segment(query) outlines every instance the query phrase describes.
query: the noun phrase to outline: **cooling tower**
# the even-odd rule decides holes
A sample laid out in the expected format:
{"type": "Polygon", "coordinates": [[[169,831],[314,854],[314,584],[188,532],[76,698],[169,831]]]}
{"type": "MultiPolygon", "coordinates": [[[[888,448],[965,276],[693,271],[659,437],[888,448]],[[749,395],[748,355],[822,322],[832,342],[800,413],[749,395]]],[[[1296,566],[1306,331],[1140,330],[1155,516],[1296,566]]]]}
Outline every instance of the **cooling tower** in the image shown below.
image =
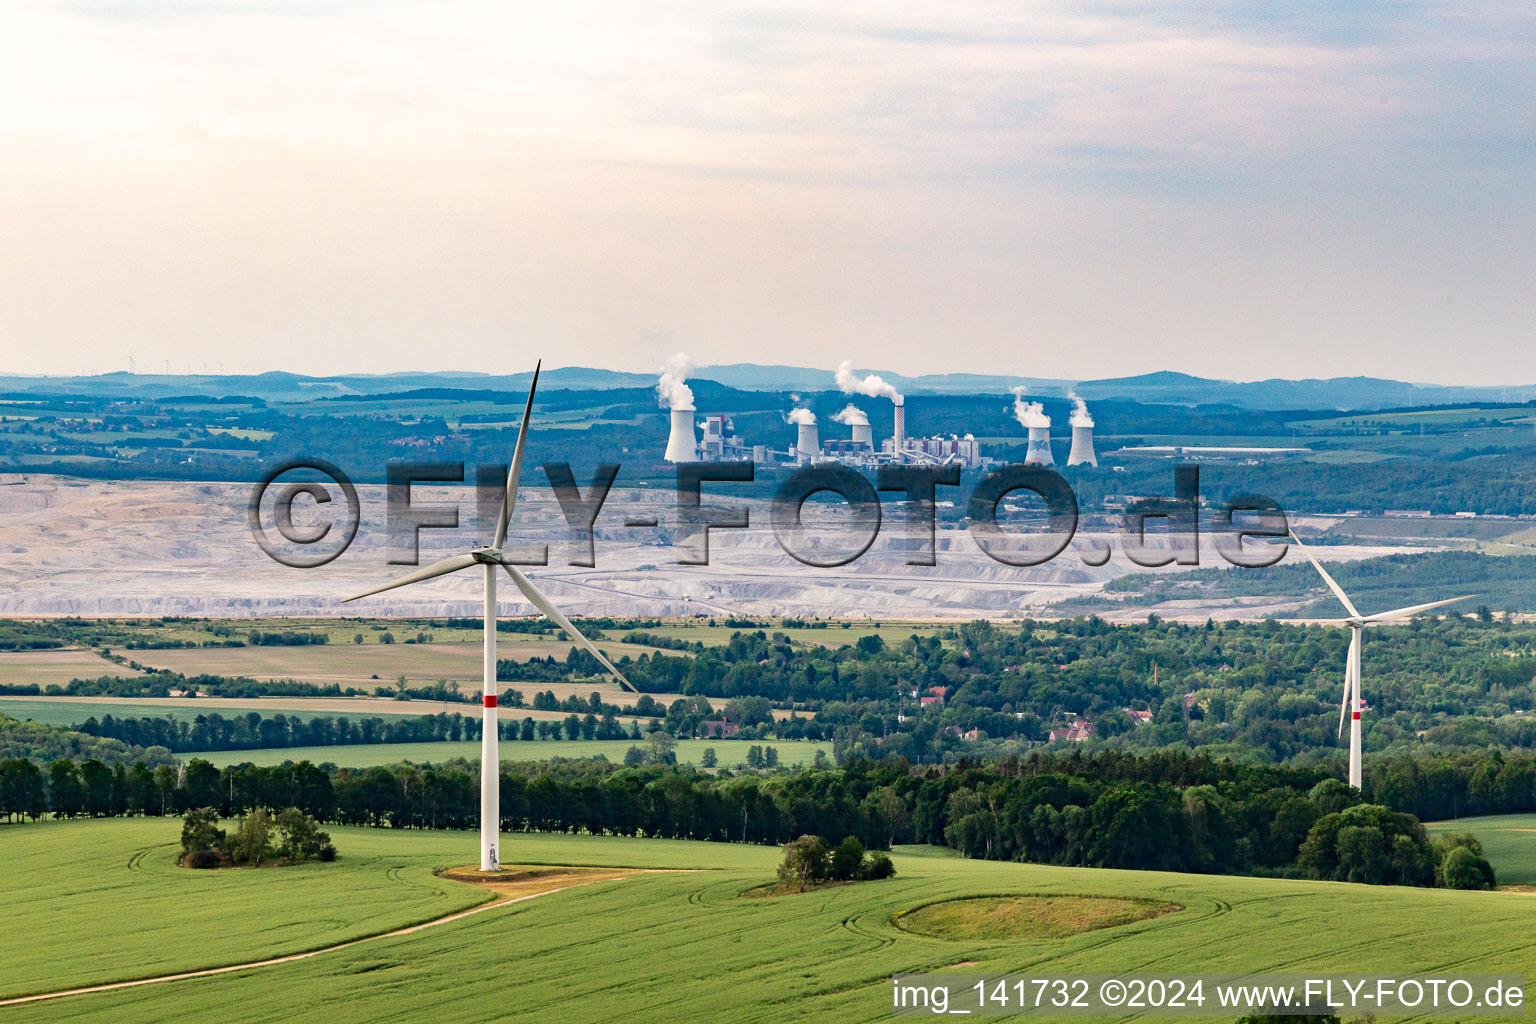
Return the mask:
{"type": "Polygon", "coordinates": [[[859,424],[852,424],[851,430],[852,434],[852,440],[855,445],[862,445],[872,448],[873,446],[871,426],[867,423],[859,424]]]}
{"type": "Polygon", "coordinates": [[[1081,464],[1087,464],[1097,467],[1097,460],[1093,445],[1093,426],[1074,426],[1072,433],[1072,442],[1067,465],[1074,466],[1081,464]]]}
{"type": "Polygon", "coordinates": [[[820,454],[820,447],[817,423],[799,423],[796,446],[797,452],[801,459],[808,461],[820,454]]]}
{"type": "Polygon", "coordinates": [[[1049,427],[1031,427],[1028,432],[1029,437],[1025,463],[1046,466],[1054,465],[1049,432],[1049,427]]]}
{"type": "Polygon", "coordinates": [[[697,446],[693,418],[696,410],[690,408],[670,410],[670,434],[664,457],[666,461],[677,463],[697,461],[697,446]]]}
{"type": "Polygon", "coordinates": [[[896,461],[900,462],[905,436],[905,414],[904,405],[898,403],[894,408],[893,455],[896,461]]]}

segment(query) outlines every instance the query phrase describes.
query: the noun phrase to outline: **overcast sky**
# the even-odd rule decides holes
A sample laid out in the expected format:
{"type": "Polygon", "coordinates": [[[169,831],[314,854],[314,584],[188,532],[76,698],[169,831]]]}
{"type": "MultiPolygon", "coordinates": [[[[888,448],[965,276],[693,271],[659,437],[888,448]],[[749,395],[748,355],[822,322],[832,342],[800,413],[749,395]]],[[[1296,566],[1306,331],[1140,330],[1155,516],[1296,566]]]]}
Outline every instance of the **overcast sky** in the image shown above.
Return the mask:
{"type": "Polygon", "coordinates": [[[531,360],[647,371],[676,349],[700,362],[855,363],[910,373],[958,371],[1087,378],[1169,369],[1240,379],[1365,374],[1450,383],[1536,383],[1536,6],[1510,2],[860,2],[802,4],[311,0],[7,0],[0,8],[0,371],[65,373],[162,368],[321,373],[418,369],[524,370],[531,360]]]}

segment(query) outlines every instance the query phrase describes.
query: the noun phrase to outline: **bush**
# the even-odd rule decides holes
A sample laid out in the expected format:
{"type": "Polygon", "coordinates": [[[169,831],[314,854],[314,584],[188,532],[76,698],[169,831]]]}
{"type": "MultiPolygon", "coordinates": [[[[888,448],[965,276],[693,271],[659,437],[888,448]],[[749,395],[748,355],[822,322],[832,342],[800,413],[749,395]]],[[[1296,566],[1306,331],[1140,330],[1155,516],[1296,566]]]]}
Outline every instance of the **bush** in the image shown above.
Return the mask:
{"type": "Polygon", "coordinates": [[[1467,846],[1458,846],[1447,855],[1441,867],[1441,885],[1451,889],[1472,890],[1491,889],[1495,887],[1492,867],[1486,859],[1479,857],[1467,846]]]}
{"type": "Polygon", "coordinates": [[[289,860],[305,860],[319,855],[324,847],[330,845],[329,834],[318,830],[314,817],[303,813],[298,807],[289,807],[278,813],[276,825],[281,837],[278,848],[279,855],[289,860]]]}
{"type": "Polygon", "coordinates": [[[868,855],[861,868],[860,877],[867,880],[877,880],[892,877],[896,872],[895,867],[889,856],[882,852],[875,852],[868,855]]]}
{"type": "Polygon", "coordinates": [[[185,816],[181,834],[182,862],[191,866],[212,867],[218,864],[192,864],[193,859],[203,854],[219,851],[218,856],[222,857],[222,851],[226,843],[226,833],[217,828],[217,811],[211,807],[189,810],[185,816]]]}
{"type": "Polygon", "coordinates": [[[829,877],[835,880],[851,880],[858,876],[863,865],[865,853],[862,843],[855,837],[850,835],[842,840],[832,851],[829,864],[829,877]]]}
{"type": "Polygon", "coordinates": [[[803,891],[807,885],[825,880],[829,867],[829,852],[825,842],[820,836],[806,835],[790,842],[784,846],[784,858],[778,870],[778,876],[784,885],[796,887],[798,891],[803,891]]]}
{"type": "Polygon", "coordinates": [[[241,819],[236,833],[231,839],[229,853],[234,863],[247,863],[258,867],[272,856],[270,841],[272,826],[271,818],[265,810],[255,809],[241,819]]]}
{"type": "Polygon", "coordinates": [[[1446,834],[1436,838],[1431,844],[1435,863],[1434,876],[1436,885],[1447,888],[1479,890],[1497,888],[1494,869],[1485,857],[1481,842],[1472,834],[1446,834]]]}
{"type": "Polygon", "coordinates": [[[194,869],[211,869],[225,866],[229,863],[228,859],[222,852],[211,849],[204,849],[187,854],[182,858],[185,866],[194,869]]]}
{"type": "Polygon", "coordinates": [[[337,851],[334,845],[330,843],[326,843],[319,851],[318,859],[323,862],[334,862],[337,857],[337,851]]]}

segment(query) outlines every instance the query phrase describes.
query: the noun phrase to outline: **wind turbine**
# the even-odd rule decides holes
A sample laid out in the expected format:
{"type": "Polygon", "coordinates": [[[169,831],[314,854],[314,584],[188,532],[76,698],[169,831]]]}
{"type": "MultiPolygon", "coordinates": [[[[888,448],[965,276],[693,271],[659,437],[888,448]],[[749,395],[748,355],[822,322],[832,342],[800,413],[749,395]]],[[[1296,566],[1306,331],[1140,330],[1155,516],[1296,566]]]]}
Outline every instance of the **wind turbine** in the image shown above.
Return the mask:
{"type": "Polygon", "coordinates": [[[1290,537],[1316,569],[1329,588],[1348,612],[1348,616],[1340,621],[1351,629],[1340,717],[1339,734],[1342,738],[1344,721],[1353,700],[1350,730],[1349,784],[1358,790],[1362,784],[1361,739],[1361,656],[1363,632],[1366,627],[1388,623],[1410,617],[1419,613],[1467,599],[1471,596],[1457,597],[1365,616],[1360,613],[1340,586],[1292,532],[1290,537]]]}
{"type": "Polygon", "coordinates": [[[632,691],[638,692],[591,641],[586,638],[536,587],[517,566],[505,560],[502,553],[516,496],[539,370],[536,365],[507,479],[505,493],[492,544],[438,561],[384,585],[344,599],[344,603],[480,565],[484,576],[483,703],[480,828],[481,832],[481,871],[500,871],[497,849],[499,834],[499,760],[497,690],[497,569],[505,569],[525,597],[632,691]]]}

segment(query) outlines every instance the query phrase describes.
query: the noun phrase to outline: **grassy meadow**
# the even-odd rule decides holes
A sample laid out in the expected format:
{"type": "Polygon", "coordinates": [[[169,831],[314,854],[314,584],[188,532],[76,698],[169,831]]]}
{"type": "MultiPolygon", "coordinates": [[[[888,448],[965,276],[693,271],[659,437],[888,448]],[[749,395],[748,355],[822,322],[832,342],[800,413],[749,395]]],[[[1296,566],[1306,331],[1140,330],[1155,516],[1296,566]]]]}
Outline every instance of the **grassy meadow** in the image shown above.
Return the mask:
{"type": "MultiPolygon", "coordinates": [[[[688,868],[585,885],[418,932],[250,971],[6,1008],[8,1020],[125,1023],[201,1018],[212,1006],[225,1024],[323,1018],[329,1022],[498,1020],[583,1022],[633,1018],[649,1021],[877,1021],[889,1016],[888,978],[895,972],[936,970],[975,960],[974,971],[1141,972],[1339,969],[1400,973],[1442,970],[1536,972],[1536,954],[1525,937],[1536,922],[1536,898],[1524,893],[1463,892],[996,863],[896,851],[896,878],[769,898],[744,898],[741,894],[772,879],[778,850],[762,847],[539,834],[506,837],[504,861],[688,868]],[[1074,934],[1008,940],[926,936],[898,927],[896,917],[948,900],[997,895],[1095,897],[1173,904],[1184,909],[1074,934]]],[[[169,865],[178,823],[174,820],[64,822],[0,828],[0,854],[12,869],[0,877],[9,933],[33,937],[21,955],[0,959],[0,988],[12,994],[219,964],[316,946],[475,902],[482,893],[431,877],[431,868],[465,864],[475,856],[474,834],[332,829],[343,858],[335,865],[202,874],[169,865]]]]}
{"type": "MultiPolygon", "coordinates": [[[[479,762],[480,749],[479,741],[376,744],[201,752],[179,755],[184,761],[200,757],[220,766],[247,763],[263,766],[308,760],[316,764],[330,762],[340,767],[355,768],[403,762],[438,763],[457,757],[479,762]]],[[[833,743],[805,741],[678,740],[675,751],[679,763],[697,765],[705,749],[715,748],[720,766],[733,768],[744,764],[750,746],[771,746],[777,749],[782,766],[809,764],[821,749],[830,761],[833,757],[833,743]]],[[[645,741],[625,740],[594,740],[502,741],[499,748],[502,761],[518,761],[603,757],[618,764],[632,745],[645,749],[645,741]]]]}

